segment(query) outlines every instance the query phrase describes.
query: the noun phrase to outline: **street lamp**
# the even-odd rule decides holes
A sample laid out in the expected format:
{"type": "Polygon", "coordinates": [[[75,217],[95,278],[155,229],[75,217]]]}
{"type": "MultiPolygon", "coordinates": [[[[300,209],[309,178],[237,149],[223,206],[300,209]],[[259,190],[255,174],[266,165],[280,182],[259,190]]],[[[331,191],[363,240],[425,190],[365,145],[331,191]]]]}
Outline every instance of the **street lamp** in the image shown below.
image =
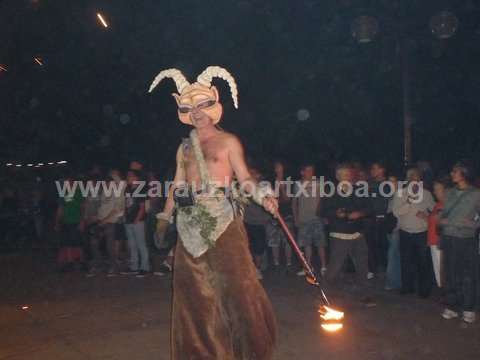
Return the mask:
{"type": "MultiPolygon", "coordinates": [[[[410,91],[409,51],[410,47],[410,40],[405,36],[405,30],[400,30],[398,46],[401,56],[402,77],[403,107],[404,131],[404,165],[409,165],[412,161],[412,121],[413,117],[411,112],[410,91]]],[[[452,13],[448,11],[442,11],[430,18],[429,26],[433,35],[442,40],[450,39],[457,31],[459,22],[457,17],[452,13]]],[[[360,44],[369,42],[373,40],[377,34],[379,29],[378,22],[373,16],[360,16],[355,19],[352,24],[352,35],[360,44]]]]}

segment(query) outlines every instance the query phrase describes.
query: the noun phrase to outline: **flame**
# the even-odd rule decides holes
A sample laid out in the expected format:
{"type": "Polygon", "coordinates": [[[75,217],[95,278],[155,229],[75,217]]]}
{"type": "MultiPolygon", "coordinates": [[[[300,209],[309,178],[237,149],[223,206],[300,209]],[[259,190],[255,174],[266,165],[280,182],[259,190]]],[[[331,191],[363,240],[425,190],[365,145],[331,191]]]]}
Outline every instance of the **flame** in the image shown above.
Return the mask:
{"type": "Polygon", "coordinates": [[[21,309],[24,310],[28,310],[29,308],[29,306],[22,306],[21,309]]]}
{"type": "Polygon", "coordinates": [[[320,316],[323,320],[327,321],[334,320],[342,320],[344,317],[344,313],[340,311],[331,308],[327,306],[323,306],[322,308],[317,311],[322,314],[320,316]]]}
{"type": "Polygon", "coordinates": [[[343,324],[339,323],[331,323],[327,324],[322,324],[321,326],[325,331],[332,332],[336,332],[342,329],[343,329],[343,324]]]}
{"type": "Polygon", "coordinates": [[[322,306],[318,311],[323,322],[321,326],[325,331],[332,332],[336,332],[344,328],[342,322],[344,318],[344,312],[339,311],[334,309],[327,306],[322,306]]]}

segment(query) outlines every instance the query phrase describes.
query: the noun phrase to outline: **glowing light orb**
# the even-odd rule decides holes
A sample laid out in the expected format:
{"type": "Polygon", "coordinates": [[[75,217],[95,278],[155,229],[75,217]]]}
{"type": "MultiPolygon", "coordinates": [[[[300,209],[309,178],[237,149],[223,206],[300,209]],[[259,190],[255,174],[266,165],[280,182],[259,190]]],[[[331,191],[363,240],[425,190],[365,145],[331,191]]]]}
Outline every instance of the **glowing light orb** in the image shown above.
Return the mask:
{"type": "Polygon", "coordinates": [[[130,121],[130,116],[127,114],[125,113],[120,115],[119,120],[122,125],[125,125],[129,123],[130,121]]]}
{"type": "Polygon", "coordinates": [[[310,112],[306,109],[299,109],[296,114],[298,122],[299,121],[305,121],[309,119],[310,117],[310,112]]]}

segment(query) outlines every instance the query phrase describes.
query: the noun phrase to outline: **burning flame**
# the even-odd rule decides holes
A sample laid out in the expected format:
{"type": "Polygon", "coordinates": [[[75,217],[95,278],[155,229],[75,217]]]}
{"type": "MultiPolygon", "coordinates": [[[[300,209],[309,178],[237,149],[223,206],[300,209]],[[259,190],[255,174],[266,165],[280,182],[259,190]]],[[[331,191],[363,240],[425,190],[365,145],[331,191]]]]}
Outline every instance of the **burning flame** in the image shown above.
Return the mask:
{"type": "Polygon", "coordinates": [[[325,331],[332,332],[336,332],[342,329],[343,329],[343,324],[339,323],[333,323],[329,324],[322,324],[321,326],[325,331]]]}
{"type": "Polygon", "coordinates": [[[323,329],[329,332],[335,332],[344,328],[342,322],[344,318],[344,312],[339,311],[331,308],[327,306],[322,306],[318,311],[320,314],[320,316],[324,322],[321,326],[323,329]]]}
{"type": "Polygon", "coordinates": [[[336,310],[333,309],[327,306],[323,306],[322,308],[317,311],[322,314],[320,316],[323,320],[327,321],[334,320],[342,320],[344,317],[344,313],[340,311],[336,310]]]}

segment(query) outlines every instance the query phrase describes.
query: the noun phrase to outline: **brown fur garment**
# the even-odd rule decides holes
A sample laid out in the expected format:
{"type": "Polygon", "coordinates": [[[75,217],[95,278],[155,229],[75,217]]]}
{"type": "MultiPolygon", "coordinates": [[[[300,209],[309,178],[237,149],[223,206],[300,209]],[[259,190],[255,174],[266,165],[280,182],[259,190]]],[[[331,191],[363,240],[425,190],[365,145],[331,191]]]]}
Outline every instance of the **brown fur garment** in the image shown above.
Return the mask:
{"type": "Polygon", "coordinates": [[[198,258],[194,258],[187,252],[179,240],[176,249],[173,288],[172,331],[172,360],[271,360],[276,336],[276,323],[271,304],[263,288],[256,277],[256,271],[248,246],[248,240],[243,223],[240,218],[236,218],[217,241],[214,247],[198,258]]]}

